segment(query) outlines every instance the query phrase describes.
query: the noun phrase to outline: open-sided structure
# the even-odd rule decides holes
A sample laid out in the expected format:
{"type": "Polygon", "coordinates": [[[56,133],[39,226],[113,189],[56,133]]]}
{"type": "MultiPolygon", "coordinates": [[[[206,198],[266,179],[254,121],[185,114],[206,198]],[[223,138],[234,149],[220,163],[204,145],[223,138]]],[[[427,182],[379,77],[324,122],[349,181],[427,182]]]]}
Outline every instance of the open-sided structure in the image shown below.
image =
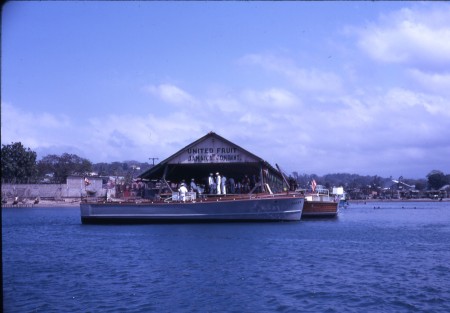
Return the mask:
{"type": "Polygon", "coordinates": [[[282,174],[267,162],[239,146],[218,135],[213,132],[211,132],[183,148],[174,154],[140,175],[139,177],[144,180],[158,180],[170,188],[169,182],[176,183],[183,181],[189,182],[193,178],[197,183],[206,185],[209,176],[218,172],[229,180],[232,177],[236,183],[241,182],[246,175],[252,182],[252,190],[249,192],[259,192],[278,193],[284,190],[284,182],[282,174]]]}

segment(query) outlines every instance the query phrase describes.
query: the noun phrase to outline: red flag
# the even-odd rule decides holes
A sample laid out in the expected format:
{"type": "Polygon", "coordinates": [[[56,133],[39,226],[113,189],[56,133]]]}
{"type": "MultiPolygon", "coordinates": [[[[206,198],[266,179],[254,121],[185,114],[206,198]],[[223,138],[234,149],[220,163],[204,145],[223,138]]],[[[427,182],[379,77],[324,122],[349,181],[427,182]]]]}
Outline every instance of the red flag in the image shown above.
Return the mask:
{"type": "Polygon", "coordinates": [[[313,190],[314,192],[317,185],[315,180],[313,179],[311,183],[312,192],[313,190]]]}

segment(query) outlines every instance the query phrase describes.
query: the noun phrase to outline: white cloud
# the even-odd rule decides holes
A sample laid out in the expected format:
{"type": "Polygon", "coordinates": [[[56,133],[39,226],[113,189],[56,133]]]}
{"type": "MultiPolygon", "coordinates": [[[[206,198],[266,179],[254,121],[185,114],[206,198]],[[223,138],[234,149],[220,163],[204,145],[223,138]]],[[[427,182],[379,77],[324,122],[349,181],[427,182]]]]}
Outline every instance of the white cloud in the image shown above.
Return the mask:
{"type": "Polygon", "coordinates": [[[413,109],[411,108],[415,107],[419,110],[423,108],[427,112],[433,116],[437,115],[450,117],[450,99],[430,94],[426,94],[403,89],[396,88],[390,91],[389,92],[386,97],[386,102],[390,105],[394,105],[398,108],[404,110],[413,109]]]}
{"type": "Polygon", "coordinates": [[[240,59],[242,63],[243,63],[261,66],[264,69],[281,75],[297,88],[301,90],[315,92],[340,92],[342,88],[342,83],[340,78],[337,74],[328,71],[324,71],[314,68],[306,69],[297,67],[292,60],[285,59],[271,55],[257,54],[249,54],[240,59]]]}
{"type": "Polygon", "coordinates": [[[266,118],[262,115],[258,114],[246,113],[239,119],[239,122],[247,124],[247,126],[255,126],[268,125],[268,119],[266,118]]]}
{"type": "Polygon", "coordinates": [[[410,78],[411,78],[420,85],[419,86],[423,88],[428,91],[442,95],[450,96],[450,72],[444,73],[429,73],[425,72],[415,69],[410,69],[408,72],[410,78]]]}
{"type": "Polygon", "coordinates": [[[211,111],[218,111],[226,113],[238,113],[242,111],[243,110],[243,106],[241,102],[237,99],[228,95],[226,95],[222,97],[218,96],[214,98],[210,99],[207,99],[205,102],[211,111]]]}
{"type": "Polygon", "coordinates": [[[298,103],[299,101],[294,94],[287,90],[279,88],[271,88],[272,89],[262,90],[264,91],[246,90],[243,93],[243,97],[245,101],[256,106],[263,107],[269,107],[272,109],[284,108],[288,108],[292,107],[298,103]]]}
{"type": "Polygon", "coordinates": [[[145,86],[144,90],[168,103],[179,105],[187,105],[191,106],[196,105],[197,101],[195,98],[185,91],[178,87],[174,85],[168,84],[161,84],[156,86],[154,85],[145,86]]]}
{"type": "Polygon", "coordinates": [[[142,153],[151,154],[157,153],[160,156],[167,156],[184,146],[186,141],[192,138],[192,134],[204,135],[200,129],[205,128],[202,122],[197,120],[190,114],[183,112],[175,112],[163,118],[152,114],[142,116],[130,115],[116,115],[114,114],[106,116],[101,119],[96,118],[89,120],[91,135],[88,140],[87,145],[96,149],[100,159],[111,159],[111,155],[120,160],[127,160],[131,158],[142,160],[142,153]]]}
{"type": "Polygon", "coordinates": [[[204,129],[209,129],[208,122],[197,121],[192,115],[186,114],[188,110],[180,112],[175,111],[164,117],[149,114],[144,116],[138,115],[118,115],[112,114],[99,117],[94,117],[80,124],[74,125],[68,117],[63,115],[54,115],[46,112],[38,113],[23,110],[6,103],[2,103],[2,144],[8,144],[19,141],[26,147],[48,153],[53,149],[53,153],[66,152],[75,153],[94,162],[117,160],[142,159],[142,154],[156,153],[161,156],[167,156],[184,145],[192,138],[192,134],[204,135],[204,129]]]}
{"type": "Polygon", "coordinates": [[[419,67],[426,67],[430,66],[436,69],[443,65],[450,66],[450,6],[445,3],[430,8],[426,7],[418,6],[414,8],[406,8],[381,17],[378,22],[368,25],[367,28],[357,30],[359,37],[358,46],[374,59],[382,62],[403,63],[419,67]]]}
{"type": "Polygon", "coordinates": [[[56,115],[45,112],[37,113],[23,110],[9,103],[2,102],[2,120],[1,124],[2,142],[8,143],[19,141],[26,146],[31,148],[35,148],[39,146],[50,146],[59,143],[61,139],[59,135],[64,129],[71,129],[72,125],[69,117],[63,114],[56,115]],[[39,136],[40,132],[43,136],[39,136]]]}

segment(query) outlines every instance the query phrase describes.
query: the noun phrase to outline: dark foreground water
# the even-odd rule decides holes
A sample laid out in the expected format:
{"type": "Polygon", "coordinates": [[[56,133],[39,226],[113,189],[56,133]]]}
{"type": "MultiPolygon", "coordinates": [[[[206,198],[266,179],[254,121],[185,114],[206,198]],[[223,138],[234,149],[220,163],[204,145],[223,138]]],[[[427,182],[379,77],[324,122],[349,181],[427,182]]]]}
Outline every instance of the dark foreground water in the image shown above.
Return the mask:
{"type": "Polygon", "coordinates": [[[439,202],[429,203],[370,203],[353,204],[340,212],[339,218],[328,220],[311,220],[289,223],[134,225],[81,225],[78,208],[2,209],[3,270],[4,312],[450,312],[450,203],[439,202]]]}

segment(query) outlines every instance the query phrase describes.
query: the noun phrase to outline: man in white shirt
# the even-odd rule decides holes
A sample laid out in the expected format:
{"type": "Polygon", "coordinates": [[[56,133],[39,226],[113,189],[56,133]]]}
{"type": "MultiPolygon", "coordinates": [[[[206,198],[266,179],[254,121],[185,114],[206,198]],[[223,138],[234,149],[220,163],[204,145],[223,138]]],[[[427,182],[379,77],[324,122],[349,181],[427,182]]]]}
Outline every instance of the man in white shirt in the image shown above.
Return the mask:
{"type": "Polygon", "coordinates": [[[184,183],[182,183],[178,191],[179,191],[180,198],[184,203],[186,199],[186,194],[188,191],[184,183]]]}
{"type": "Polygon", "coordinates": [[[218,171],[216,174],[216,182],[217,194],[220,195],[221,193],[221,177],[218,171]]]}

